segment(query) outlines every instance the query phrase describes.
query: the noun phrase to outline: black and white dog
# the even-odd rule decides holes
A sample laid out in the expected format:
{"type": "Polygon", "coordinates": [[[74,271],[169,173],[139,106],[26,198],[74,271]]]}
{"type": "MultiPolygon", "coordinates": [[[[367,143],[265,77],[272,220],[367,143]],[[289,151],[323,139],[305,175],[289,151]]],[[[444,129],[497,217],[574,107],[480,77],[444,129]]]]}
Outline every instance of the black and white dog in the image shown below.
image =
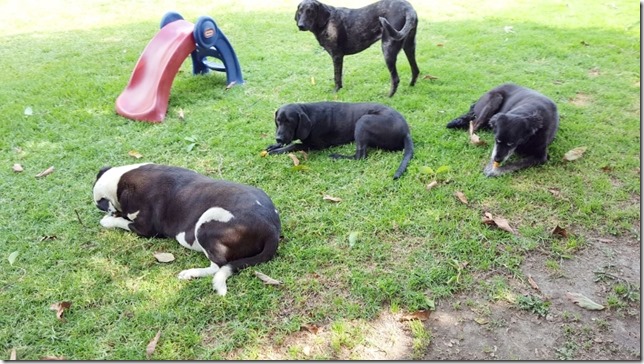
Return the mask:
{"type": "Polygon", "coordinates": [[[177,277],[182,280],[213,275],[213,289],[223,296],[227,293],[226,279],[240,269],[270,260],[276,252],[281,230],[280,218],[270,198],[258,188],[221,180],[215,180],[184,168],[153,164],[135,164],[116,167],[103,167],[99,172],[93,188],[93,198],[98,208],[109,213],[101,219],[100,224],[107,228],[119,228],[134,232],[145,237],[173,237],[184,247],[204,253],[211,262],[209,268],[194,268],[181,271],[177,277]]]}
{"type": "Polygon", "coordinates": [[[347,156],[332,153],[331,158],[344,158],[359,159],[366,158],[368,147],[374,147],[386,150],[404,150],[403,160],[394,175],[394,179],[398,179],[404,172],[413,155],[413,143],[409,127],[403,116],[394,109],[381,104],[371,103],[316,102],[318,103],[299,103],[282,105],[275,113],[276,139],[277,144],[269,145],[266,150],[270,154],[275,154],[301,150],[317,150],[350,143],[355,140],[356,146],[355,155],[347,156]],[[299,139],[302,143],[290,143],[299,139]]]}
{"type": "Polygon", "coordinates": [[[416,46],[415,42],[418,20],[417,15],[411,4],[404,0],[382,0],[358,9],[351,9],[327,5],[315,0],[303,0],[298,7],[294,18],[300,31],[311,31],[315,36],[318,42],[332,57],[334,69],[335,92],[342,88],[342,73],[344,56],[358,53],[366,49],[378,40],[382,38],[382,50],[391,78],[390,98],[395,94],[400,80],[396,68],[396,58],[401,49],[405,52],[411,67],[412,76],[410,86],[414,85],[420,72],[416,62],[415,54],[416,46]]]}
{"type": "Polygon", "coordinates": [[[447,128],[467,128],[472,121],[474,130],[481,128],[492,128],[495,135],[495,142],[490,161],[484,169],[484,174],[489,177],[497,176],[547,162],[548,157],[547,149],[555,137],[559,124],[559,117],[556,104],[550,99],[534,90],[513,84],[504,84],[485,93],[477,102],[472,105],[467,113],[453,120],[447,124],[447,128]],[[525,157],[521,160],[501,166],[514,152],[525,157]]]}

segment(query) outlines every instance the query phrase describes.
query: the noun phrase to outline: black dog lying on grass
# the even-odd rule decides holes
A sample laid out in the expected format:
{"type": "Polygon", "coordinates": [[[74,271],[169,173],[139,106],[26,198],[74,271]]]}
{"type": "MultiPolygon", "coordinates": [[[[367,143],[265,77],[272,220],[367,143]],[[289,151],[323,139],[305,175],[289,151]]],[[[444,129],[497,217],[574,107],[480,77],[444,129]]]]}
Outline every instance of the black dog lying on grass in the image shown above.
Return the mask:
{"type": "Polygon", "coordinates": [[[335,92],[342,88],[342,73],[344,56],[358,53],[366,49],[378,40],[382,38],[382,50],[391,78],[390,98],[395,94],[400,80],[396,68],[396,58],[401,49],[405,52],[411,67],[412,75],[410,86],[414,85],[420,72],[415,59],[415,39],[418,20],[417,15],[411,4],[403,0],[382,0],[358,9],[351,9],[327,5],[315,0],[304,0],[298,6],[295,17],[298,28],[302,31],[311,31],[319,43],[332,57],[334,68],[335,92]]]}
{"type": "Polygon", "coordinates": [[[490,161],[483,171],[489,178],[547,162],[548,157],[547,147],[554,140],[559,124],[559,117],[556,104],[545,96],[533,90],[513,84],[504,84],[487,92],[474,104],[470,108],[469,112],[453,120],[447,124],[447,128],[467,128],[473,121],[473,129],[484,128],[492,128],[495,135],[495,142],[490,161]],[[514,152],[525,157],[521,160],[501,166],[514,152]]]}
{"type": "Polygon", "coordinates": [[[266,150],[270,154],[275,154],[301,150],[318,150],[334,146],[346,144],[356,140],[356,153],[352,156],[333,154],[331,158],[348,158],[357,159],[366,158],[368,147],[374,147],[386,150],[405,150],[403,159],[393,178],[398,179],[404,172],[413,155],[413,144],[408,124],[401,114],[392,108],[377,103],[359,103],[319,102],[317,103],[304,103],[283,105],[275,112],[276,138],[277,144],[269,145],[266,150]],[[302,143],[289,144],[299,139],[302,143]]]}

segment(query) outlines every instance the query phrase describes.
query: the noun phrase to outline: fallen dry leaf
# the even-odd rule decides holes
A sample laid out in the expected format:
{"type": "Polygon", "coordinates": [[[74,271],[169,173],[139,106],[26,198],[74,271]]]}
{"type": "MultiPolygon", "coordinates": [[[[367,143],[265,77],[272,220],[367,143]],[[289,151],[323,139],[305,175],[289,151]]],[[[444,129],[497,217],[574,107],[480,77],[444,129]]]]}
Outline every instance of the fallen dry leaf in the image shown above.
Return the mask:
{"type": "Polygon", "coordinates": [[[61,301],[63,302],[58,302],[51,305],[49,309],[56,311],[56,316],[58,320],[63,320],[63,315],[65,310],[69,309],[71,306],[71,302],[67,301],[61,301]]]}
{"type": "Polygon", "coordinates": [[[9,360],[15,361],[17,358],[16,350],[14,347],[11,351],[9,360]]]}
{"type": "Polygon", "coordinates": [[[46,176],[54,172],[54,166],[50,166],[50,167],[36,175],[35,177],[38,178],[46,176]]]}
{"type": "Polygon", "coordinates": [[[487,319],[478,317],[476,318],[474,318],[474,320],[477,324],[482,325],[486,325],[489,321],[487,319]]]}
{"type": "Polygon", "coordinates": [[[528,281],[532,288],[536,290],[539,290],[539,288],[537,284],[533,279],[531,275],[528,275],[528,281]]]}
{"type": "Polygon", "coordinates": [[[604,165],[606,166],[601,167],[601,170],[607,173],[611,172],[615,169],[613,167],[609,165],[604,165]]]}
{"type": "Polygon", "coordinates": [[[264,150],[260,152],[260,156],[262,157],[266,157],[268,155],[268,151],[264,150]]]}
{"type": "Polygon", "coordinates": [[[157,261],[163,263],[171,262],[175,260],[175,258],[172,253],[159,252],[153,254],[157,261]]]}
{"type": "Polygon", "coordinates": [[[300,329],[304,329],[308,331],[313,334],[317,334],[320,329],[320,327],[314,324],[303,324],[305,325],[301,325],[300,329]]]}
{"type": "Polygon", "coordinates": [[[178,118],[181,120],[185,120],[185,114],[183,109],[181,107],[178,111],[178,118]]]}
{"type": "Polygon", "coordinates": [[[458,198],[463,204],[467,205],[468,203],[468,201],[466,197],[462,192],[458,191],[457,190],[454,194],[454,196],[458,198]]]}
{"type": "Polygon", "coordinates": [[[551,232],[552,235],[555,235],[565,238],[569,237],[566,229],[561,227],[558,225],[556,225],[551,232]]]}
{"type": "Polygon", "coordinates": [[[508,220],[504,218],[499,216],[495,217],[490,213],[489,212],[485,212],[485,216],[482,221],[484,223],[488,225],[494,225],[501,229],[509,232],[513,234],[515,234],[515,230],[510,226],[508,220]]]}
{"type": "Polygon", "coordinates": [[[283,282],[274,279],[258,271],[255,271],[254,273],[256,277],[257,277],[265,283],[265,284],[270,285],[281,285],[282,283],[283,282]]]}
{"type": "Polygon", "coordinates": [[[441,47],[445,45],[442,43],[437,43],[436,46],[441,47]]]}
{"type": "Polygon", "coordinates": [[[315,85],[316,83],[315,78],[312,76],[310,80],[311,84],[311,85],[315,85]]]}
{"type": "Polygon", "coordinates": [[[438,79],[438,77],[427,74],[427,75],[424,76],[423,79],[427,79],[432,80],[438,79]]]}
{"type": "Polygon", "coordinates": [[[554,196],[558,198],[561,198],[561,191],[558,189],[554,188],[552,189],[548,189],[549,192],[554,196]]]}
{"type": "Polygon", "coordinates": [[[296,155],[292,153],[288,153],[288,158],[289,156],[292,160],[294,165],[297,166],[301,163],[300,162],[299,159],[295,156],[296,155]]]}
{"type": "Polygon", "coordinates": [[[323,201],[324,200],[332,202],[340,202],[343,200],[340,198],[329,195],[324,195],[323,197],[323,201]]]}
{"type": "Polygon", "coordinates": [[[161,330],[158,330],[158,331],[155,336],[149,343],[146,348],[146,354],[148,358],[153,354],[155,350],[159,339],[161,334],[161,330]]]}
{"type": "Polygon", "coordinates": [[[430,190],[438,185],[438,183],[435,179],[434,181],[430,182],[426,187],[427,190],[430,190]]]}
{"type": "Polygon", "coordinates": [[[139,159],[143,157],[138,151],[134,150],[130,150],[128,153],[128,155],[136,159],[139,159]]]}
{"type": "Polygon", "coordinates": [[[425,321],[429,318],[430,314],[431,311],[427,310],[420,310],[414,312],[402,315],[399,320],[400,322],[407,321],[416,320],[425,321]]]}
{"type": "Polygon", "coordinates": [[[603,238],[593,238],[596,240],[603,243],[614,243],[615,241],[615,240],[603,238]]]}
{"type": "Polygon", "coordinates": [[[579,293],[575,293],[567,292],[566,295],[572,302],[578,305],[583,308],[590,310],[603,310],[604,306],[593,301],[584,295],[579,293]]]}
{"type": "Polygon", "coordinates": [[[15,164],[12,166],[12,170],[16,173],[19,173],[24,171],[23,167],[19,164],[15,164]]]}
{"type": "Polygon", "coordinates": [[[57,360],[64,361],[67,359],[63,357],[51,356],[43,356],[45,357],[41,357],[40,360],[57,360]]]}
{"type": "Polygon", "coordinates": [[[571,150],[566,153],[565,154],[563,158],[564,161],[573,161],[578,159],[582,157],[584,153],[587,149],[587,147],[578,147],[571,150]]]}
{"type": "Polygon", "coordinates": [[[236,81],[233,81],[227,85],[225,89],[226,91],[233,87],[236,83],[236,81]]]}

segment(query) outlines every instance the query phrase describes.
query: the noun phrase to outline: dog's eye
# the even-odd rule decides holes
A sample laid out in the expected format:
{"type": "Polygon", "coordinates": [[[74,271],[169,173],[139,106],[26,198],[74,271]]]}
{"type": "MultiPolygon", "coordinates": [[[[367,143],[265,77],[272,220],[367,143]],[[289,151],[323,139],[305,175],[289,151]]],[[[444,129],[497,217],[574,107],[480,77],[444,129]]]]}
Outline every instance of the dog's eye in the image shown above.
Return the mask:
{"type": "Polygon", "coordinates": [[[509,147],[511,147],[515,144],[511,143],[507,143],[505,144],[509,147]]]}

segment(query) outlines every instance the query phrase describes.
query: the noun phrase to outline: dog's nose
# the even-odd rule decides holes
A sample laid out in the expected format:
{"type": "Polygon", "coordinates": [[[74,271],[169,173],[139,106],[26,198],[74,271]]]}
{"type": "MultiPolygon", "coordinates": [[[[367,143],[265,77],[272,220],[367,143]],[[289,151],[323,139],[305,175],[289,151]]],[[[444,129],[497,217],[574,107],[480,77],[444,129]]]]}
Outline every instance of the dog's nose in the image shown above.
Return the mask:
{"type": "Polygon", "coordinates": [[[279,144],[284,144],[284,140],[281,136],[277,136],[276,138],[276,142],[279,144]]]}
{"type": "Polygon", "coordinates": [[[298,27],[300,31],[305,31],[307,30],[304,24],[298,23],[298,27]]]}

